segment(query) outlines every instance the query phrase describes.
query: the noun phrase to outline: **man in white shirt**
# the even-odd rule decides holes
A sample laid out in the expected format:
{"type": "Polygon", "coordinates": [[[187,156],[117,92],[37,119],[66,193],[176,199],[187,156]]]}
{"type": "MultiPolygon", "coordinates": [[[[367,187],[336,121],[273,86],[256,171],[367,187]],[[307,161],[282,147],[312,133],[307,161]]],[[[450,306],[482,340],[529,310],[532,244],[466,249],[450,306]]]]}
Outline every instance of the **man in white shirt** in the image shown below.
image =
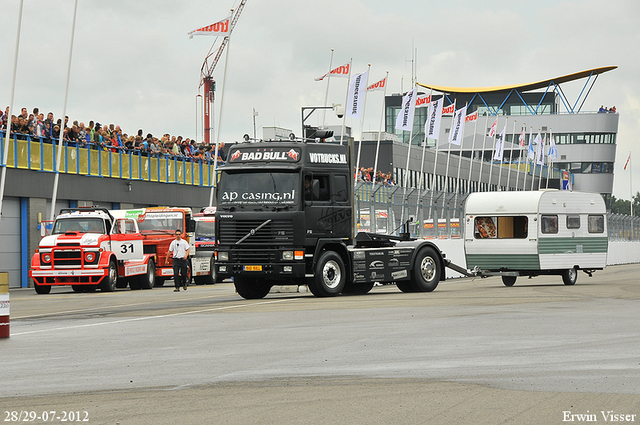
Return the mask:
{"type": "Polygon", "coordinates": [[[175,288],[173,292],[180,292],[180,286],[187,291],[188,255],[189,257],[189,243],[182,238],[182,233],[179,228],[175,232],[175,240],[172,241],[166,254],[166,262],[168,263],[170,256],[173,260],[173,272],[175,288]]]}

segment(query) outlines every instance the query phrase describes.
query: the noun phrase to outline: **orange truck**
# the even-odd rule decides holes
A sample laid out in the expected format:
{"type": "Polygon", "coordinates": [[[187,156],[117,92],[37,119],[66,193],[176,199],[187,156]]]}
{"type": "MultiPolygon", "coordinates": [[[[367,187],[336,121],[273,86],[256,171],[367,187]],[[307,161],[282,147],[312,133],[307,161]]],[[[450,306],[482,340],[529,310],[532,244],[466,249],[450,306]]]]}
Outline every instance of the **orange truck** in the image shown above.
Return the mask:
{"type": "MultiPolygon", "coordinates": [[[[163,286],[166,280],[173,278],[173,267],[171,258],[166,257],[169,246],[175,238],[175,230],[180,229],[183,233],[183,238],[190,244],[190,260],[194,257],[196,251],[194,234],[195,224],[191,207],[149,207],[129,210],[119,210],[112,212],[118,217],[131,218],[136,220],[141,232],[144,254],[153,255],[156,261],[155,278],[155,286],[163,286]]],[[[191,280],[191,260],[189,266],[188,284],[191,280]]]]}
{"type": "Polygon", "coordinates": [[[156,256],[144,252],[142,235],[135,220],[131,218],[115,218],[108,209],[96,207],[81,207],[74,209],[62,209],[55,221],[50,235],[43,237],[32,259],[29,275],[33,280],[35,291],[39,294],[48,294],[53,286],[71,285],[75,292],[90,292],[98,288],[106,292],[114,291],[116,287],[126,287],[127,283],[134,287],[149,289],[154,287],[156,270],[156,256]]]}

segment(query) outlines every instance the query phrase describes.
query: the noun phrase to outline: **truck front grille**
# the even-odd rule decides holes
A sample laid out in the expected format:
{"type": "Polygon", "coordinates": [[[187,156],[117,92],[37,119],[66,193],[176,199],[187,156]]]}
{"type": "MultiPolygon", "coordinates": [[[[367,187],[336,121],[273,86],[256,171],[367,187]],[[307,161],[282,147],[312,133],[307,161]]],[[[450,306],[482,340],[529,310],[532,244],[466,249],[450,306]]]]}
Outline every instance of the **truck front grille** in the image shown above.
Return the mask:
{"type": "MultiPolygon", "coordinates": [[[[245,239],[239,246],[247,245],[264,247],[275,246],[293,246],[293,222],[288,220],[273,220],[245,239]]],[[[227,245],[235,245],[237,241],[241,239],[267,220],[221,220],[219,227],[219,243],[227,245]]]]}
{"type": "Polygon", "coordinates": [[[54,264],[57,266],[81,266],[82,262],[82,250],[66,250],[62,251],[54,250],[53,252],[54,264]]]}
{"type": "Polygon", "coordinates": [[[230,261],[232,262],[246,264],[252,264],[256,263],[260,264],[264,263],[269,264],[277,262],[278,256],[276,251],[253,251],[234,250],[230,252],[230,261]]]}

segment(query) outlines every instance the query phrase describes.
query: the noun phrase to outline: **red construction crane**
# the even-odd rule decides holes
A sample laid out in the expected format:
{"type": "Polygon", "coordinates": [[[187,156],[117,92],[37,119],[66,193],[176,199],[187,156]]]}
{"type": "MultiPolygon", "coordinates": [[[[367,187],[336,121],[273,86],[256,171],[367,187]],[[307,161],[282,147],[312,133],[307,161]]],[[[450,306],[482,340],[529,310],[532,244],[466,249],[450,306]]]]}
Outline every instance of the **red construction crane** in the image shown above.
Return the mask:
{"type": "Polygon", "coordinates": [[[201,82],[199,87],[204,86],[204,120],[203,122],[205,143],[210,144],[210,137],[211,123],[210,118],[216,85],[213,79],[213,72],[229,40],[229,38],[237,22],[247,0],[241,0],[239,5],[235,10],[231,9],[233,14],[231,21],[228,35],[224,37],[215,55],[212,52],[207,55],[201,69],[201,82]],[[211,64],[208,63],[211,57],[213,57],[211,64]]]}

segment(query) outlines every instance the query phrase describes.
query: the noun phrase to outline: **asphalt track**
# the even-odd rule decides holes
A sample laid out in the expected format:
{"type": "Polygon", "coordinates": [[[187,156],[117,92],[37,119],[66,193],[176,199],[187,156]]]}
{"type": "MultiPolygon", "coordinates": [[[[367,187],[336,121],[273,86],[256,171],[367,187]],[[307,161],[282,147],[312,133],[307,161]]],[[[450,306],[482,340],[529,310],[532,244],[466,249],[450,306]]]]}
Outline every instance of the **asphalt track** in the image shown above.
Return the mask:
{"type": "Polygon", "coordinates": [[[77,412],[91,424],[327,424],[557,424],[586,421],[604,423],[608,411],[629,422],[640,423],[640,265],[611,266],[590,278],[581,272],[575,286],[564,286],[558,276],[519,279],[513,288],[504,287],[499,278],[452,280],[440,285],[433,293],[403,294],[394,286],[375,287],[369,295],[318,299],[307,293],[272,293],[262,300],[244,300],[235,294],[231,283],[192,287],[175,294],[171,286],[145,291],[119,290],[113,293],[73,293],[69,287],[55,288],[50,295],[37,295],[30,289],[11,291],[11,338],[0,340],[0,420],[13,423],[11,412],[33,412],[41,418],[28,423],[43,423],[42,412],[56,411],[59,418],[46,423],[63,423],[60,412],[77,412]]]}

